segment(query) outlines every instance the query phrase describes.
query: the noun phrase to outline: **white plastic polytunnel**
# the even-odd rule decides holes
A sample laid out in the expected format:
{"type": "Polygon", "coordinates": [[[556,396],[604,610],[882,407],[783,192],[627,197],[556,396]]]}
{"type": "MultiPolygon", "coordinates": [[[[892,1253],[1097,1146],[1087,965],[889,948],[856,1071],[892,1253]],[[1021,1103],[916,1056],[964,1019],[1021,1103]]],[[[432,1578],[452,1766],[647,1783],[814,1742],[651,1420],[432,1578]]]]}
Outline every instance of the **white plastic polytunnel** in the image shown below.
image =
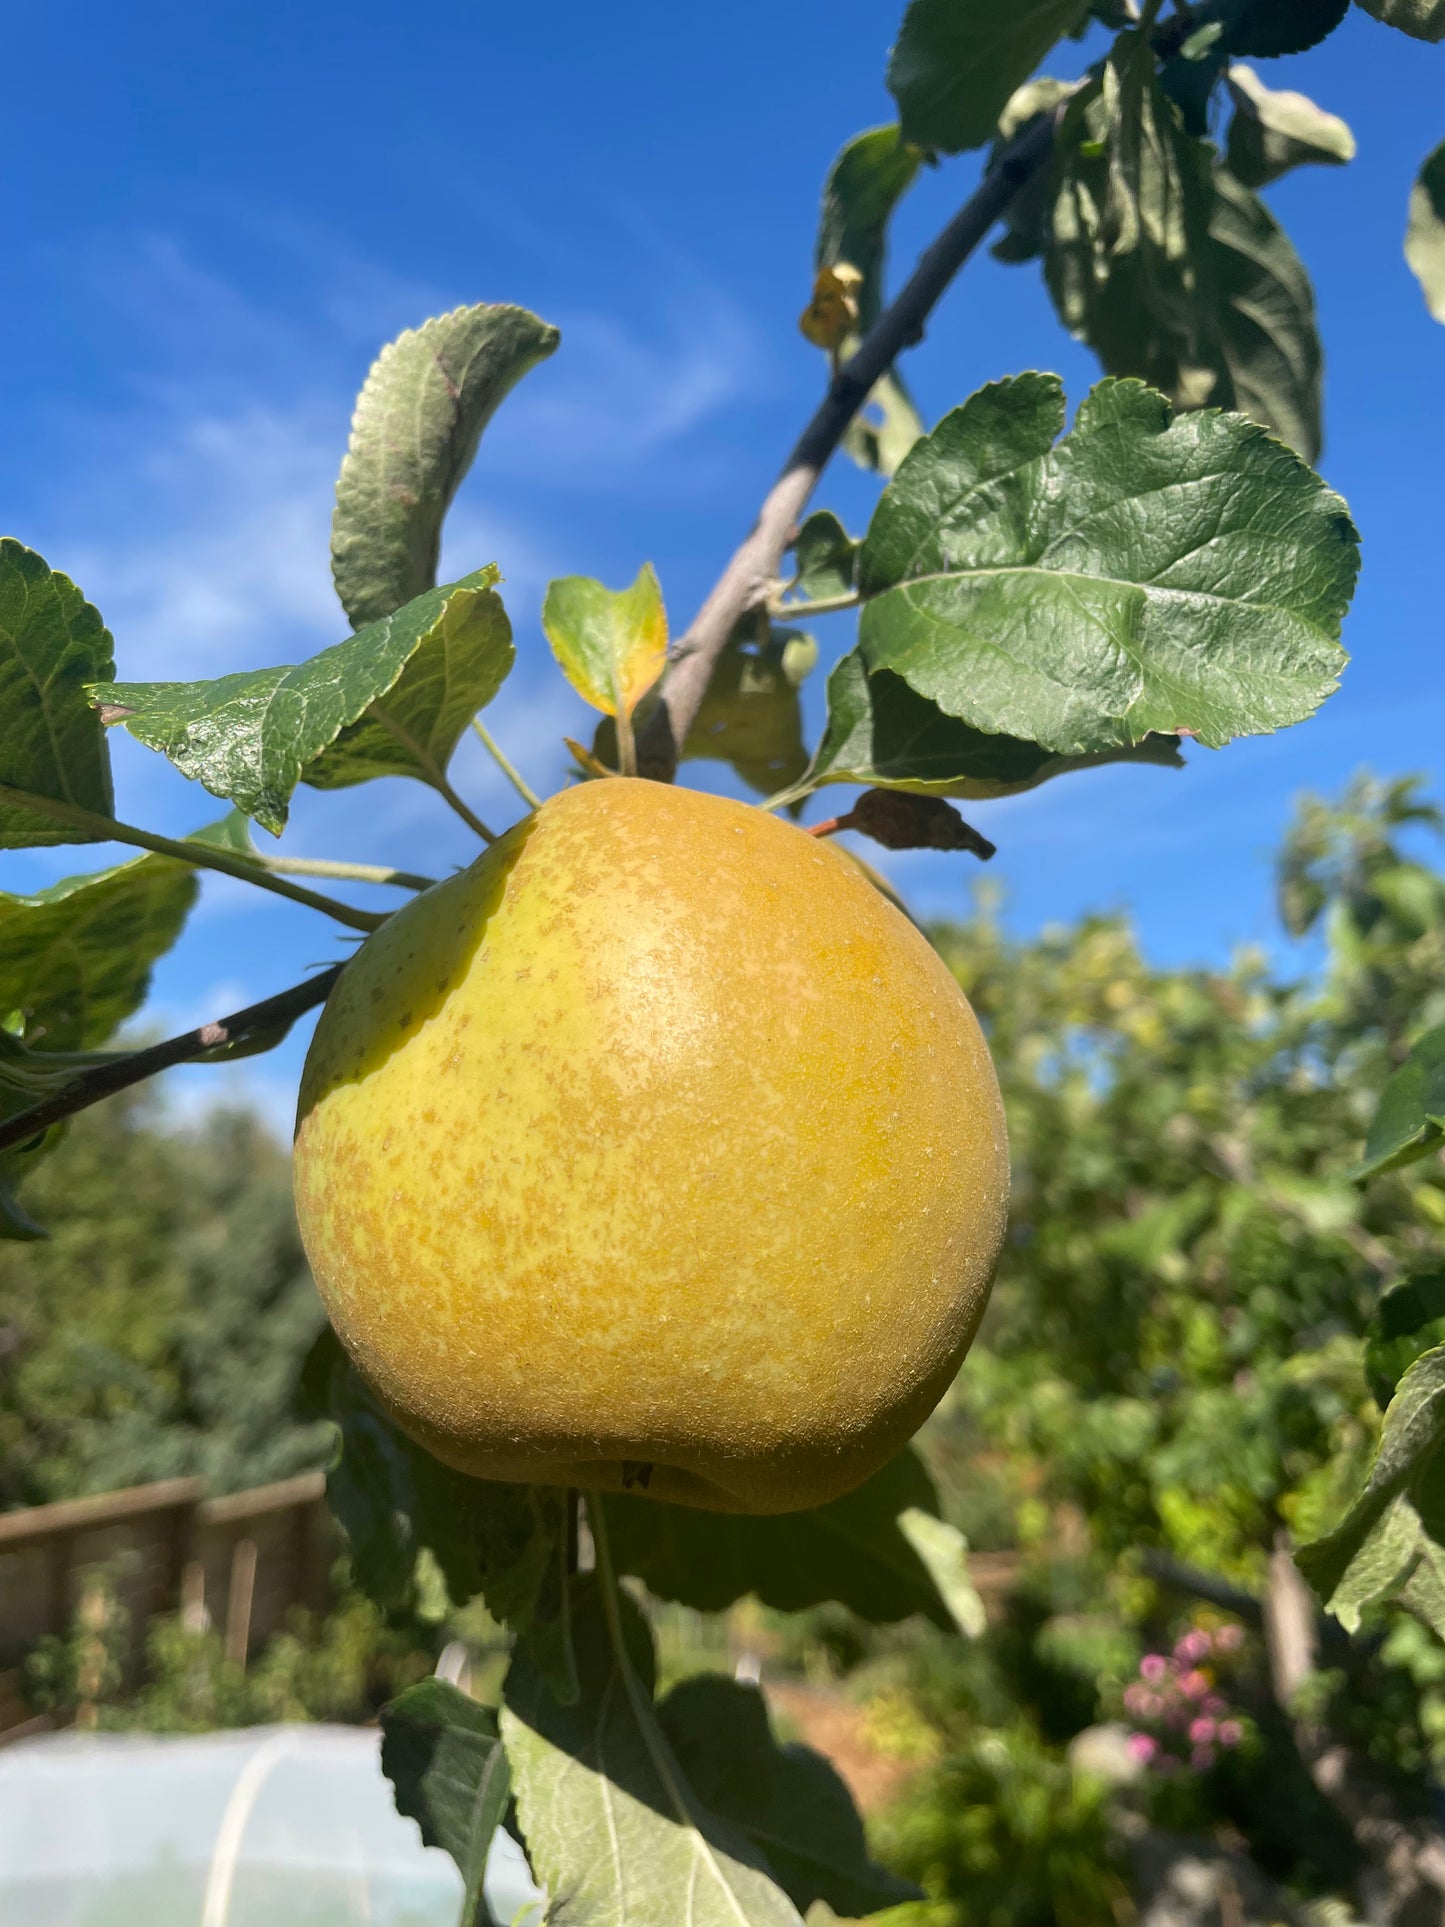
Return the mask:
{"type": "MultiPolygon", "coordinates": [[[[61,1734],[27,1739],[0,1750],[0,1922],[5,1927],[455,1927],[464,1893],[449,1856],[422,1845],[416,1824],[397,1815],[379,1760],[377,1731],[319,1724],[254,1728],[190,1737],[61,1734]]],[[[540,1922],[541,1902],[516,1843],[499,1833],[488,1867],[486,1896],[497,1923],[540,1922]]]]}

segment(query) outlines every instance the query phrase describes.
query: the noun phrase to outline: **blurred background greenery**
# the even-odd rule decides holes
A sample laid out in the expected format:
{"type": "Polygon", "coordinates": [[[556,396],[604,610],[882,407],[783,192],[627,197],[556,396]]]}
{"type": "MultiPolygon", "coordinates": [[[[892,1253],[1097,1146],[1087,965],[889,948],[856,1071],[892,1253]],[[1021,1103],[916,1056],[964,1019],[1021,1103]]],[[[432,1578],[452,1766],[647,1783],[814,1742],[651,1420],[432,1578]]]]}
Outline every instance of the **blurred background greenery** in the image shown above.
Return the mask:
{"type": "MultiPolygon", "coordinates": [[[[1379,1611],[1356,1640],[1326,1639],[1307,1705],[1280,1706],[1272,1689],[1259,1605],[1275,1544],[1314,1536],[1341,1512],[1379,1434],[1365,1345],[1383,1291],[1410,1277],[1437,1291],[1445,1181],[1438,1159],[1356,1188],[1349,1176],[1382,1083],[1420,1032],[1445,1018],[1445,880],[1431,859],[1441,820],[1414,784],[1360,778],[1336,802],[1305,801],[1279,861],[1280,912],[1295,970],[1243,951],[1227,971],[1151,968],[1124,919],[1103,916],[1016,942],[982,890],[969,921],[932,932],[987,1028],[1007,1101],[1016,1177],[1010,1241],[982,1337],[922,1440],[950,1517],[969,1537],[989,1627],[970,1642],[919,1624],[870,1629],[838,1607],[786,1619],[747,1602],[722,1621],[659,1607],[665,1672],[722,1664],[764,1676],[781,1726],[830,1751],[867,1808],[879,1851],[931,1896],[891,1918],[901,1927],[1111,1927],[1126,1920],[1351,1922],[1363,1875],[1354,1839],[1318,1791],[1299,1752],[1300,1717],[1365,1763],[1395,1814],[1436,1813],[1445,1754],[1445,1650],[1403,1613],[1379,1611]]],[[[181,1125],[139,1100],[87,1112],[33,1180],[27,1201],[53,1232],[48,1245],[0,1245],[0,1505],[27,1505],[190,1472],[226,1492],[326,1463],[331,1428],[301,1415],[296,1380],[322,1316],[292,1221],[287,1155],[252,1117],[224,1112],[181,1125]]],[[[109,1634],[104,1612],[32,1654],[26,1684],[34,1707],[65,1720],[85,1667],[98,1723],[180,1731],[285,1718],[365,1719],[451,1645],[483,1691],[503,1662],[499,1632],[476,1608],[388,1619],[349,1585],[343,1560],[327,1614],[298,1614],[246,1671],[225,1658],[216,1634],[157,1621],[139,1687],[95,1661],[109,1634]]]]}

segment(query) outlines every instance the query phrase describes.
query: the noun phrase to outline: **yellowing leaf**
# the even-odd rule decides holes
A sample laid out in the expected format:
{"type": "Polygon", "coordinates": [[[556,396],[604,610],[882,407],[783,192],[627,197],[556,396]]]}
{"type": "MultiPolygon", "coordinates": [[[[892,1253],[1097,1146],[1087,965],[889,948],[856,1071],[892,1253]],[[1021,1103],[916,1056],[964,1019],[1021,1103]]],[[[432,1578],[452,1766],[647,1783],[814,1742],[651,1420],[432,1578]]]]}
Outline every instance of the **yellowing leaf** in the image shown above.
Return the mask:
{"type": "Polygon", "coordinates": [[[667,618],[656,574],[648,562],[629,588],[614,593],[592,578],[568,577],[549,583],[542,611],[543,630],[563,671],[584,700],[607,715],[630,717],[637,703],[663,672],[668,641],[667,618]]]}
{"type": "Polygon", "coordinates": [[[844,260],[832,265],[820,268],[816,276],[811,301],[799,320],[800,331],[811,344],[826,350],[838,350],[857,326],[860,312],[859,295],[865,278],[860,270],[844,260]]]}

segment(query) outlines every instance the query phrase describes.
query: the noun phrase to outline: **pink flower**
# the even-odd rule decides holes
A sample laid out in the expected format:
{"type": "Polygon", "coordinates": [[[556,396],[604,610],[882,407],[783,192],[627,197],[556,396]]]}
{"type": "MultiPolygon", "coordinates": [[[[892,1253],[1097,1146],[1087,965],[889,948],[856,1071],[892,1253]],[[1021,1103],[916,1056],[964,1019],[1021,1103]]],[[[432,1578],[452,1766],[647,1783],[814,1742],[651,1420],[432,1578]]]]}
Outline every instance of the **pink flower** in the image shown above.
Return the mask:
{"type": "Polygon", "coordinates": [[[1176,1643],[1173,1650],[1176,1658],[1191,1666],[1208,1656],[1211,1650],[1211,1642],[1208,1634],[1196,1628],[1183,1635],[1176,1643]]]}
{"type": "Polygon", "coordinates": [[[1220,1717],[1226,1710],[1226,1701],[1217,1694],[1210,1694],[1202,1701],[1201,1712],[1215,1718],[1220,1717]]]}
{"type": "Polygon", "coordinates": [[[1156,1684],[1164,1678],[1168,1670],[1167,1662],[1163,1656],[1151,1653],[1145,1656],[1140,1663],[1139,1671],[1142,1678],[1151,1684],[1156,1684]]]}
{"type": "Polygon", "coordinates": [[[1200,1669],[1196,1669],[1183,1676],[1180,1682],[1180,1689],[1185,1696],[1192,1699],[1202,1699],[1208,1694],[1212,1681],[1208,1673],[1200,1669]]]}
{"type": "Polygon", "coordinates": [[[1216,1737],[1216,1722],[1210,1717],[1199,1717],[1192,1721],[1187,1732],[1191,1743],[1197,1747],[1208,1746],[1216,1737]]]}
{"type": "Polygon", "coordinates": [[[1243,1725],[1237,1720],[1225,1720],[1220,1723],[1217,1734],[1219,1744],[1227,1749],[1235,1747],[1241,1742],[1243,1735],[1243,1725]]]}
{"type": "Polygon", "coordinates": [[[1193,1770],[1200,1771],[1208,1768],[1214,1763],[1215,1755],[1213,1746],[1194,1746],[1190,1758],[1190,1765],[1193,1770]]]}
{"type": "Polygon", "coordinates": [[[1123,1696],[1124,1706],[1130,1714],[1139,1719],[1152,1719],[1157,1717],[1161,1709],[1159,1697],[1142,1684],[1135,1682],[1126,1687],[1123,1696]]]}
{"type": "Polygon", "coordinates": [[[1163,1713],[1163,1722],[1171,1731],[1182,1731],[1188,1720],[1187,1710],[1181,1705],[1175,1704],[1166,1707],[1163,1713]]]}
{"type": "Polygon", "coordinates": [[[1244,1629],[1237,1624],[1231,1623],[1221,1627],[1215,1636],[1214,1644],[1217,1651],[1228,1654],[1238,1651],[1244,1643],[1244,1629]]]}
{"type": "Polygon", "coordinates": [[[1137,1732],[1130,1735],[1127,1744],[1132,1756],[1146,1766],[1155,1760],[1159,1750],[1157,1741],[1147,1734],[1137,1732]]]}

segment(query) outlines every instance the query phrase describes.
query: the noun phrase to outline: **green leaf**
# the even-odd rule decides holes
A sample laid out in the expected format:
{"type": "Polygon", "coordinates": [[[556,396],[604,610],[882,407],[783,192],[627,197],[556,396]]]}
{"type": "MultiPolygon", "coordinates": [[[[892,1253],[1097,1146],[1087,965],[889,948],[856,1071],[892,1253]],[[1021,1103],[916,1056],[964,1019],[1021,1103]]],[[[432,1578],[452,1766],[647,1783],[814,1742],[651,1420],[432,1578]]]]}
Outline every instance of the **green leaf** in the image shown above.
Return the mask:
{"type": "MultiPolygon", "coordinates": [[[[39,555],[9,537],[0,539],[0,777],[6,784],[109,816],[114,806],[104,729],[88,700],[88,685],[114,674],[112,639],[99,614],[67,577],[49,568],[39,555]]],[[[0,801],[0,847],[12,848],[94,841],[94,837],[0,801]]]]}
{"type": "Polygon", "coordinates": [[[425,1549],[435,1558],[452,1600],[462,1604],[481,1593],[492,1616],[522,1633],[545,1630],[559,1611],[557,1574],[564,1554],[564,1494],[561,1490],[472,1479],[442,1464],[398,1429],[352,1365],[329,1327],[316,1340],[303,1371],[302,1394],[308,1409],[339,1426],[339,1453],[327,1476],[327,1501],[346,1533],[357,1584],[388,1611],[415,1606],[418,1556],[425,1549]]]}
{"type": "Polygon", "coordinates": [[[1272,430],[1308,462],[1317,458],[1321,442],[1321,354],[1312,284],[1291,243],[1261,199],[1221,168],[1216,170],[1210,225],[1209,263],[1217,295],[1216,326],[1233,406],[1272,430]]]}
{"type": "Polygon", "coordinates": [[[490,589],[495,573],[486,568],[443,588],[433,589],[298,666],[244,672],[201,683],[93,684],[90,691],[108,723],[122,723],[136,739],[168,756],[181,772],[278,835],[286,823],[289,801],[304,770],[391,690],[422,645],[438,646],[433,631],[446,625],[448,605],[454,593],[490,589]]]}
{"type": "Polygon", "coordinates": [[[647,1499],[610,1494],[604,1501],[608,1532],[619,1569],[640,1578],[654,1595],[706,1612],[719,1611],[750,1593],[780,1611],[800,1611],[834,1599],[871,1623],[891,1623],[916,1613],[951,1631],[956,1622],[928,1567],[898,1520],[912,1508],[936,1516],[938,1505],[933,1483],[918,1456],[910,1448],[846,1497],[808,1511],[777,1516],[710,1513],[647,1499]]]}
{"type": "Polygon", "coordinates": [[[147,855],[112,869],[67,879],[32,895],[0,894],[0,1008],[25,1012],[27,1042],[58,1052],[85,1050],[103,1043],[146,1000],[153,963],[173,946],[199,893],[195,869],[175,858],[147,855]]]}
{"type": "MultiPolygon", "coordinates": [[[[32,895],[0,894],[0,1009],[13,1014],[0,1034],[0,1118],[11,1119],[55,1092],[96,1057],[90,1054],[145,1002],[153,963],[174,944],[199,891],[195,869],[176,859],[149,855],[106,871],[67,879],[32,895]]],[[[37,1161],[60,1141],[64,1126],[54,1126],[28,1144],[0,1154],[0,1240],[33,1240],[46,1234],[16,1200],[14,1190],[37,1161]]]]}
{"type": "Polygon", "coordinates": [[[1388,1078],[1366,1138],[1364,1157],[1351,1175],[1360,1182],[1432,1155],[1445,1140],[1445,1024],[1427,1031],[1415,1044],[1405,1062],[1388,1078]]]}
{"type": "Polygon", "coordinates": [[[774,1880],[762,1852],[745,1834],[707,1807],[688,1781],[659,1725],[652,1702],[655,1662],[650,1634],[635,1604],[623,1594],[618,1601],[621,1652],[610,1638],[598,1578],[590,1575],[576,1586],[575,1637],[580,1693],[575,1705],[559,1705],[526,1650],[518,1653],[506,1678],[500,1724],[515,1789],[518,1816],[534,1875],[549,1893],[549,1922],[565,1927],[801,1927],[801,1916],[774,1880]]]}
{"type": "Polygon", "coordinates": [[[1388,1406],[1405,1372],[1425,1352],[1445,1343],[1445,1270],[1409,1277],[1384,1293],[1366,1331],[1365,1368],[1373,1397],[1382,1409],[1388,1406]]]}
{"type": "Polygon", "coordinates": [[[967,1542],[959,1531],[923,1507],[907,1507],[899,1516],[899,1527],[924,1564],[959,1631],[968,1638],[978,1638],[987,1629],[984,1605],[968,1573],[967,1542]]]}
{"type": "Polygon", "coordinates": [[[843,436],[841,447],[863,470],[891,477],[924,432],[923,423],[906,384],[893,368],[875,384],[862,410],[854,416],[843,436]]]}
{"type": "Polygon", "coordinates": [[[821,510],[813,513],[803,522],[793,546],[797,575],[793,587],[802,595],[811,599],[830,598],[851,593],[854,583],[857,557],[861,540],[850,536],[837,516],[830,511],[821,510]]]}
{"type": "Polygon", "coordinates": [[[1405,251],[1407,261],[1420,284],[1430,312],[1437,321],[1445,322],[1445,143],[1441,143],[1425,160],[1411,193],[1405,251]]]}
{"type": "Polygon", "coordinates": [[[490,1922],[482,1895],[488,1852],[509,1800],[510,1775],[494,1712],[440,1679],[429,1678],[408,1689],[381,1711],[381,1765],[393,1788],[397,1812],[417,1822],[425,1845],[449,1852],[465,1881],[463,1927],[490,1922]]]}
{"type": "MultiPolygon", "coordinates": [[[[1042,253],[1057,184],[1055,168],[1039,166],[1014,194],[1003,216],[1004,233],[989,249],[994,258],[1012,265],[1032,260],[1042,253]]],[[[1004,107],[987,163],[990,169],[999,162],[1006,148],[1031,123],[1044,114],[1052,114],[1076,91],[1072,83],[1041,75],[1017,90],[1004,107]]]]}
{"type": "Polygon", "coordinates": [[[658,579],[650,563],[645,563],[628,589],[613,592],[589,577],[566,577],[549,582],[543,604],[542,625],[557,661],[583,700],[608,715],[631,714],[641,698],[660,677],[665,662],[668,639],[667,620],[658,579]]]}
{"type": "Polygon", "coordinates": [[[1420,40],[1435,43],[1445,39],[1445,0],[1359,0],[1359,4],[1376,19],[1420,40]]]}
{"type": "Polygon", "coordinates": [[[752,647],[735,638],[720,657],[703,702],[685,740],[683,761],[720,760],[729,764],[750,789],[768,797],[796,783],[807,765],[799,687],[817,659],[814,639],[795,630],[772,627],[766,642],[752,647]]]}
{"type": "Polygon", "coordinates": [[[1234,4],[1226,29],[1226,50],[1233,56],[1275,57],[1305,51],[1323,40],[1340,25],[1349,9],[1350,0],[1245,0],[1244,5],[1234,4]]]}
{"type": "Polygon", "coordinates": [[[868,670],[891,669],[952,717],[1069,755],[1138,744],[1150,733],[1187,733],[1212,746],[1302,720],[1334,689],[1345,659],[1337,638],[1358,569],[1358,539],[1343,503],[1292,452],[1241,417],[1210,412],[1174,418],[1165,399],[1137,382],[1103,381],[1084,400],[1071,433],[1052,446],[1064,422],[1063,390],[1055,377],[1027,375],[982,390],[919,444],[879,502],[860,557],[860,652],[868,670]]]}
{"type": "Polygon", "coordinates": [[[1445,1518],[1445,1345],[1423,1353],[1406,1371],[1387,1409],[1379,1449],[1363,1492],[1335,1530],[1297,1552],[1297,1563],[1327,1606],[1349,1633],[1358,1630],[1364,1607],[1385,1600],[1398,1600],[1445,1638],[1445,1552],[1436,1540],[1445,1518]]]}
{"type": "Polygon", "coordinates": [[[1185,407],[1219,401],[1220,357],[1210,329],[1211,295],[1199,284],[1212,203],[1210,152],[1185,133],[1177,109],[1161,90],[1148,37],[1134,30],[1120,35],[1102,69],[1069,104],[1056,146],[1055,196],[1045,255],[1045,277],[1063,325],[1092,347],[1109,373],[1139,376],[1185,407]]]}
{"type": "Polygon", "coordinates": [[[1023,792],[1057,776],[1122,760],[1178,769],[1183,766],[1176,737],[1153,735],[1128,748],[1078,756],[1060,756],[1031,742],[974,728],[943,711],[889,670],[869,675],[862,655],[856,649],[836,664],[827,684],[828,716],[824,737],[800,788],[844,782],[980,801],[1023,792]]]}
{"type": "Polygon", "coordinates": [[[984,145],[992,137],[998,118],[1011,94],[1029,77],[1053,45],[1073,27],[1084,9],[1079,0],[1019,0],[1002,7],[994,0],[910,0],[889,64],[887,83],[900,108],[903,137],[921,147],[952,153],[984,145]]]}
{"type": "Polygon", "coordinates": [[[903,140],[896,124],[867,130],[849,142],[836,159],[825,184],[814,262],[816,270],[847,262],[863,276],[856,293],[859,333],[866,333],[880,314],[883,300],[887,226],[896,205],[916,177],[921,160],[919,150],[903,140]]]}
{"type": "Polygon", "coordinates": [[[442,522],[477,450],[480,437],[498,406],[520,378],[557,348],[560,333],[521,307],[482,304],[457,309],[402,334],[380,352],[357,401],[349,448],[340,472],[332,533],[333,574],[340,601],[354,627],[362,630],[435,586],[442,522]]]}
{"type": "Polygon", "coordinates": [[[1312,287],[1288,239],[1260,200],[1212,162],[1207,144],[1190,138],[1158,86],[1144,37],[1125,34],[1101,74],[1070,107],[1058,151],[1052,212],[1046,235],[1045,273],[1062,322],[1097,353],[1107,373],[1146,380],[1183,409],[1217,406],[1248,411],[1313,461],[1320,446],[1320,355],[1312,287]]]}
{"type": "Polygon", "coordinates": [[[391,689],[348,727],[302,772],[305,783],[320,789],[335,789],[383,776],[406,775],[438,785],[469,721],[495,697],[513,666],[515,655],[510,621],[493,585],[499,578],[494,567],[479,572],[487,586],[454,590],[391,689]]]}
{"type": "Polygon", "coordinates": [[[1232,177],[1251,190],[1270,184],[1297,166],[1309,164],[1342,165],[1355,158],[1356,141],[1345,121],[1323,110],[1302,93],[1269,89],[1246,63],[1232,65],[1227,81],[1234,109],[1228,136],[1227,164],[1232,177]]]}
{"type": "Polygon", "coordinates": [[[870,1861],[862,1823],[845,1785],[827,1760],[803,1745],[778,1746],[771,1731],[766,1704],[758,1688],[717,1675],[702,1674],[676,1685],[658,1708],[658,1720],[681,1769],[701,1802],[752,1843],[801,1913],[819,1900],[848,1920],[922,1897],[922,1890],[870,1861]]]}

